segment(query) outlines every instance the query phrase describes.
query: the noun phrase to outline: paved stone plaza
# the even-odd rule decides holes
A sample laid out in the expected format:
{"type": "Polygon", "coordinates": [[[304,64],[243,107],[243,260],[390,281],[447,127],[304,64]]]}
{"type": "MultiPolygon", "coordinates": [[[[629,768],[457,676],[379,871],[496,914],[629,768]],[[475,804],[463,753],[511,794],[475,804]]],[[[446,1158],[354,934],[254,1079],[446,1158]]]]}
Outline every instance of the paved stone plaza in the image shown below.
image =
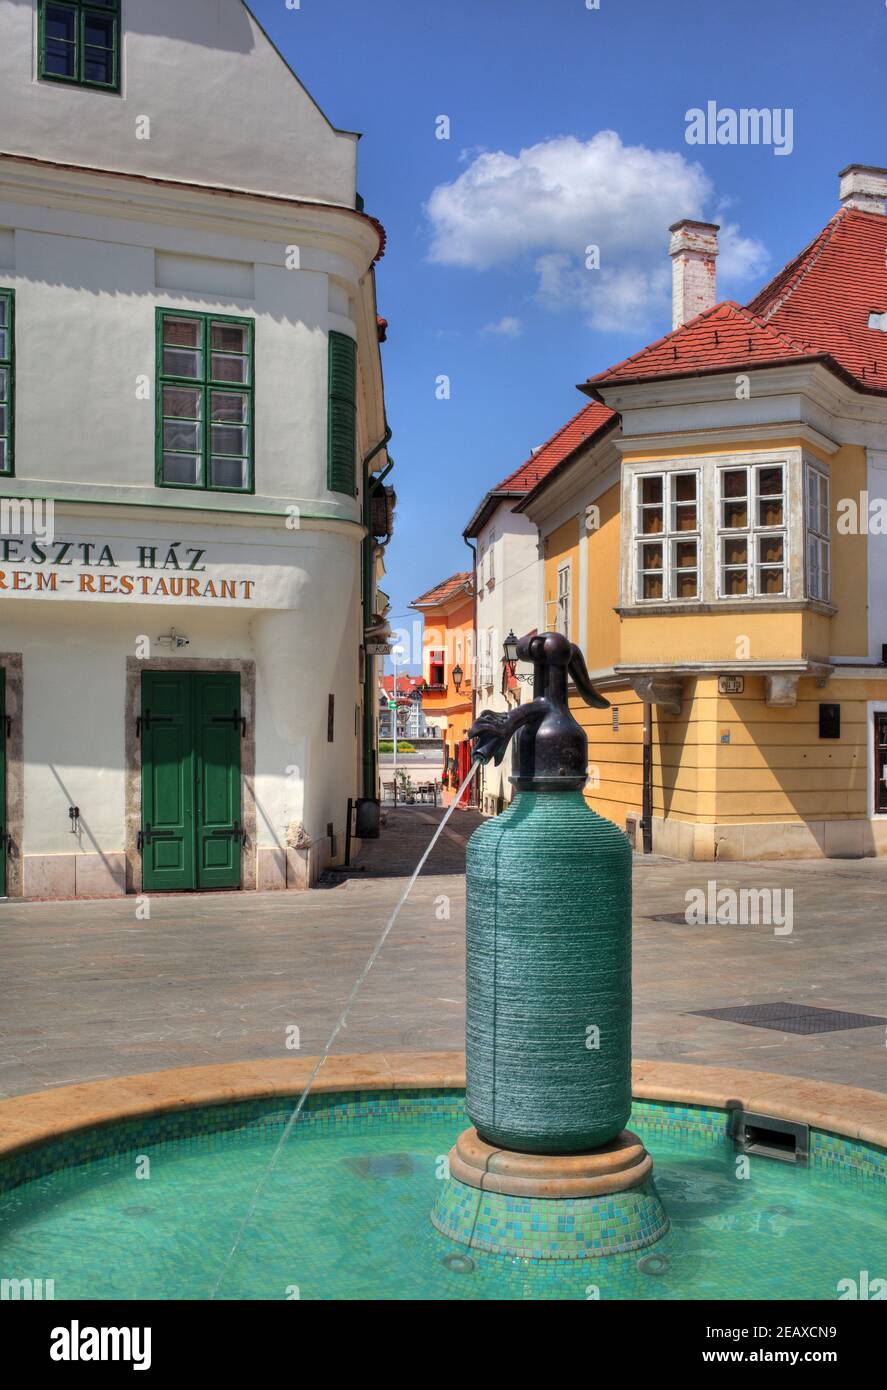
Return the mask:
{"type": "MultiPolygon", "coordinates": [[[[0,1095],[8,1096],[76,1082],[165,1068],[287,1056],[287,1027],[298,1027],[303,1054],[320,1053],[441,812],[419,806],[388,813],[388,827],[351,874],[331,874],[325,886],[309,893],[221,894],[152,898],[150,921],[138,920],[136,900],[0,904],[3,967],[0,988],[0,1095]]],[[[887,1090],[887,1035],[883,1024],[802,1035],[695,1016],[691,1011],[779,1001],[883,1017],[887,1012],[887,860],[687,864],[652,858],[635,866],[635,1056],[744,1067],[887,1090]],[[793,892],[793,930],[779,935],[775,925],[689,926],[684,920],[688,889],[705,888],[714,879],[719,890],[760,888],[793,892]]],[[[357,999],[333,1051],[455,1050],[463,1047],[464,846],[478,818],[469,811],[453,818],[357,999]]]]}

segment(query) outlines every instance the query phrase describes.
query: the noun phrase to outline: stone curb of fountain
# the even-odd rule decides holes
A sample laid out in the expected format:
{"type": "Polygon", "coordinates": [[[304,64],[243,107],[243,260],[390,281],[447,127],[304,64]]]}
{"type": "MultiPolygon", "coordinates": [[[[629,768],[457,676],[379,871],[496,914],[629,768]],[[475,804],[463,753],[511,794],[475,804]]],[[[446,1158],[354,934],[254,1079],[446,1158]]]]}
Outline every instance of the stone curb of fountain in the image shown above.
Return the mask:
{"type": "MultiPolygon", "coordinates": [[[[0,1101],[0,1160],[78,1131],[142,1116],[267,1097],[300,1096],[317,1062],[316,1056],[167,1070],[50,1089],[0,1101]]],[[[861,1088],[742,1069],[642,1060],[633,1066],[633,1094],[636,1099],[719,1108],[737,1106],[887,1149],[887,1096],[861,1088]]],[[[465,1088],[465,1066],[462,1052],[404,1052],[328,1056],[312,1086],[312,1092],[465,1088]]]]}

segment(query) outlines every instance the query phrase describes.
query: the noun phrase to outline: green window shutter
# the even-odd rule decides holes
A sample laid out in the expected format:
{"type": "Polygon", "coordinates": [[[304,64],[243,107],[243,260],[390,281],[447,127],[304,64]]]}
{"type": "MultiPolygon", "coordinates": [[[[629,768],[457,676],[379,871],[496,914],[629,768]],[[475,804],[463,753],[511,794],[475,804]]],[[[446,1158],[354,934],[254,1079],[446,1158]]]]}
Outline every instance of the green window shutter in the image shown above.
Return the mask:
{"type": "Polygon", "coordinates": [[[14,292],[0,289],[0,476],[11,476],[14,471],[14,359],[15,330],[14,325],[14,292]]]}
{"type": "Polygon", "coordinates": [[[357,441],[356,433],[357,377],[356,344],[352,338],[337,332],[330,332],[329,337],[329,413],[328,488],[332,491],[356,496],[356,463],[357,441]]]}

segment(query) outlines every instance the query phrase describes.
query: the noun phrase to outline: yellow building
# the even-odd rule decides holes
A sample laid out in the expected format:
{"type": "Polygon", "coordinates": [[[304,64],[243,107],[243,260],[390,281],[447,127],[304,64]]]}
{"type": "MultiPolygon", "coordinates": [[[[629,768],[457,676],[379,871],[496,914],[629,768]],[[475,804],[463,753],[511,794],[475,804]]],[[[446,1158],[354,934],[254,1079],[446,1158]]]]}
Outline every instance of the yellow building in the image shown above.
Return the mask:
{"type": "Polygon", "coordinates": [[[887,540],[887,178],[883,170],[853,165],[841,174],[841,207],[822,232],[745,307],[715,299],[716,226],[683,221],[671,229],[675,321],[672,333],[580,387],[598,404],[599,426],[516,506],[538,526],[543,545],[541,617],[547,627],[559,626],[583,647],[593,681],[613,703],[609,711],[575,708],[589,735],[589,802],[649,849],[684,858],[853,857],[887,852],[887,540]]]}
{"type": "MultiPolygon", "coordinates": [[[[475,660],[474,628],[475,600],[472,573],[460,571],[413,601],[411,606],[422,614],[424,619],[423,660],[423,707],[428,722],[440,728],[444,744],[443,793],[444,804],[448,804],[470,768],[471,750],[466,736],[473,720],[475,660]]],[[[461,805],[472,804],[473,788],[462,798],[461,805]]]]}

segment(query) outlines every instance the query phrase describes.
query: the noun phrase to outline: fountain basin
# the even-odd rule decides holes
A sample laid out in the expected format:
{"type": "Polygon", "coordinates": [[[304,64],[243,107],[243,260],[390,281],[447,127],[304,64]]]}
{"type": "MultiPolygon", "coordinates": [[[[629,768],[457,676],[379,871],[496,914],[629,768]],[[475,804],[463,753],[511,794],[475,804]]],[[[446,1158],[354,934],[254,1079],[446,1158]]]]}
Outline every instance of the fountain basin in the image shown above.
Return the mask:
{"type": "MultiPolygon", "coordinates": [[[[595,1260],[519,1258],[456,1244],[432,1227],[429,1216],[447,1176],[446,1155],[466,1124],[458,1056],[329,1058],[256,1208],[257,1213],[217,1294],[221,1298],[396,1299],[835,1299],[887,1275],[887,1099],[874,1093],[749,1072],[646,1063],[636,1066],[632,1126],[655,1159],[657,1186],[672,1227],[650,1250],[610,1254],[595,1260]],[[747,1177],[738,1176],[727,1103],[811,1125],[807,1167],[752,1156],[747,1177]]],[[[63,1089],[0,1103],[0,1274],[5,1279],[53,1279],[55,1298],[206,1299],[213,1292],[222,1264],[314,1061],[305,1059],[155,1074],[63,1089]]],[[[571,1236],[563,1202],[551,1202],[552,1218],[571,1236]]]]}

